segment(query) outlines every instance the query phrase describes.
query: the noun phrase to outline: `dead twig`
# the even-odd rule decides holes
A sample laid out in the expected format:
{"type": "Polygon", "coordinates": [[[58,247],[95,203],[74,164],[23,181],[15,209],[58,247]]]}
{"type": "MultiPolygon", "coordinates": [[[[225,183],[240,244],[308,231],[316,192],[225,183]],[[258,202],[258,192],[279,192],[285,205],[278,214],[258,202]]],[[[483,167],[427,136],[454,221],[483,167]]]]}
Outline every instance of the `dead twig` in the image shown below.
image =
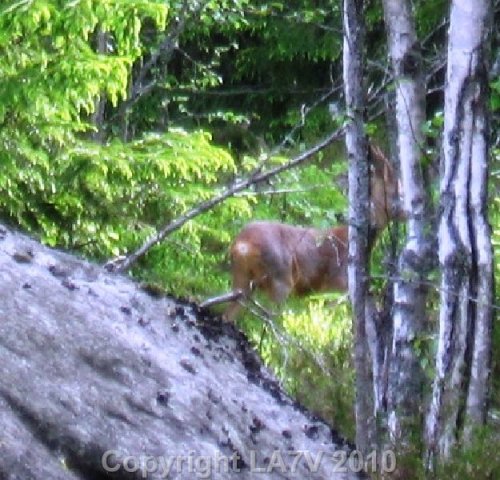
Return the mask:
{"type": "Polygon", "coordinates": [[[232,302],[243,299],[244,295],[243,290],[240,289],[233,291],[224,294],[209,298],[200,304],[200,308],[206,308],[223,303],[232,302]]]}

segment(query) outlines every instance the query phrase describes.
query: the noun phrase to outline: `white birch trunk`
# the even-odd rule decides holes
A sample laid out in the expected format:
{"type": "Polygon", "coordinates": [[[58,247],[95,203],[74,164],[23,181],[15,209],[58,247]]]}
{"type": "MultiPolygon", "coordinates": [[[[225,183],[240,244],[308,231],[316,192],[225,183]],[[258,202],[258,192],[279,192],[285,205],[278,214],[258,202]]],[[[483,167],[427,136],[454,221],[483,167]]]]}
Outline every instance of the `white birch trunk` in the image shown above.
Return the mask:
{"type": "MultiPolygon", "coordinates": [[[[475,425],[483,424],[486,420],[491,360],[493,311],[491,306],[494,301],[493,254],[491,240],[491,230],[487,220],[486,208],[487,202],[487,179],[489,151],[486,139],[487,128],[485,118],[478,118],[475,125],[474,140],[471,156],[474,160],[471,167],[471,199],[472,227],[477,258],[477,303],[475,307],[475,315],[474,336],[470,377],[466,409],[466,437],[470,438],[471,428],[475,425]]],[[[482,108],[486,109],[486,98],[483,98],[482,108]]]]}
{"type": "Polygon", "coordinates": [[[487,120],[487,84],[488,24],[492,9],[490,0],[453,0],[451,10],[445,100],[445,116],[443,146],[439,235],[439,260],[442,271],[438,348],[436,362],[436,375],[429,412],[426,421],[427,458],[430,465],[435,456],[447,457],[460,436],[464,421],[468,426],[484,421],[490,369],[492,303],[492,253],[490,233],[486,213],[488,145],[487,120]]]}
{"type": "Polygon", "coordinates": [[[415,29],[410,0],[384,0],[384,13],[389,39],[389,48],[394,74],[396,104],[397,142],[404,206],[408,219],[406,244],[399,260],[399,278],[394,287],[393,339],[390,354],[390,371],[388,393],[388,425],[391,441],[397,446],[403,447],[407,445],[411,436],[418,436],[421,423],[422,387],[423,378],[418,353],[414,349],[415,342],[422,333],[425,315],[425,295],[420,283],[425,274],[427,263],[427,242],[424,233],[427,220],[425,216],[426,194],[423,184],[420,160],[424,145],[422,129],[425,118],[425,88],[420,49],[415,29]]]}

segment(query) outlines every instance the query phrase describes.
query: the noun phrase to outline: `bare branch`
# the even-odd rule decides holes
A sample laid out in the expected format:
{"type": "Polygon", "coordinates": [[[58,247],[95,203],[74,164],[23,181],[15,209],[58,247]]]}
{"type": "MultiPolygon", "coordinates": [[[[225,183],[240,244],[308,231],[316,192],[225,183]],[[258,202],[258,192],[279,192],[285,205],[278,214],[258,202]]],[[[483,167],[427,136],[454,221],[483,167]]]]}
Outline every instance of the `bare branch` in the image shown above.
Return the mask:
{"type": "Polygon", "coordinates": [[[276,189],[257,191],[245,192],[241,192],[234,195],[237,197],[265,196],[282,195],[287,194],[304,193],[327,188],[331,189],[332,185],[330,184],[317,184],[309,187],[299,188],[292,188],[276,189]]]}
{"type": "Polygon", "coordinates": [[[166,225],[155,235],[146,241],[141,247],[121,261],[111,261],[106,264],[107,270],[122,272],[128,269],[151,248],[160,242],[170,234],[180,228],[188,221],[218,205],[228,198],[252,185],[260,183],[265,181],[272,177],[297,166],[303,163],[336,140],[339,139],[343,130],[339,128],[316,145],[282,165],[277,166],[266,171],[261,171],[261,165],[247,178],[242,180],[238,180],[228,187],[208,200],[202,202],[183,215],[166,225]]]}
{"type": "Polygon", "coordinates": [[[296,348],[300,351],[309,356],[325,375],[331,376],[331,372],[328,367],[324,359],[319,355],[304,346],[303,343],[280,327],[273,320],[274,315],[269,313],[264,307],[254,300],[250,298],[245,302],[239,301],[248,311],[257,317],[270,329],[281,348],[285,358],[283,363],[285,368],[288,361],[288,356],[287,352],[290,351],[290,345],[296,348]]]}
{"type": "Polygon", "coordinates": [[[206,300],[200,304],[200,308],[206,308],[223,303],[231,302],[239,300],[244,296],[244,292],[240,289],[233,291],[218,296],[212,297],[206,300]]]}

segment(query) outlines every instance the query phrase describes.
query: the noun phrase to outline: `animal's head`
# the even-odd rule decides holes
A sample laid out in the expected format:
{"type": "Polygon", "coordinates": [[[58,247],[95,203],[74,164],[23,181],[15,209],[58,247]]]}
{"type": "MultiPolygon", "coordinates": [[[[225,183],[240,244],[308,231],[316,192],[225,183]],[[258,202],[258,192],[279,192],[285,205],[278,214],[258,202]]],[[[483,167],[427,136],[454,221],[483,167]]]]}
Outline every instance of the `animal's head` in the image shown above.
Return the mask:
{"type": "Polygon", "coordinates": [[[371,223],[373,228],[382,229],[388,224],[390,220],[404,220],[406,217],[403,207],[403,199],[402,195],[401,184],[390,162],[379,147],[373,144],[369,144],[370,174],[371,208],[371,223]]]}

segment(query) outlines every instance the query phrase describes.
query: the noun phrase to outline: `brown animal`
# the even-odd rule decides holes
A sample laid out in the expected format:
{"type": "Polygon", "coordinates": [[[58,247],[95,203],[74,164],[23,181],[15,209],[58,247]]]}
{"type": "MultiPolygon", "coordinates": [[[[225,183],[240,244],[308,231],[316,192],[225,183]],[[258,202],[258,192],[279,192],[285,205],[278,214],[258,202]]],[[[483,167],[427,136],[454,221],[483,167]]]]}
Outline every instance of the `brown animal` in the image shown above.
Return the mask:
{"type": "MultiPolygon", "coordinates": [[[[302,296],[312,292],[329,291],[346,291],[348,287],[347,273],[348,253],[348,225],[343,225],[324,230],[294,226],[276,222],[258,221],[246,225],[233,242],[230,251],[232,266],[233,293],[248,298],[254,290],[264,291],[273,302],[280,303],[291,294],[302,296]]],[[[378,147],[370,145],[371,175],[370,185],[371,191],[371,226],[375,236],[383,230],[391,219],[397,219],[403,216],[398,197],[398,183],[392,167],[387,159],[378,147]]],[[[225,312],[223,318],[233,323],[241,307],[238,301],[233,301],[225,312]]]]}

